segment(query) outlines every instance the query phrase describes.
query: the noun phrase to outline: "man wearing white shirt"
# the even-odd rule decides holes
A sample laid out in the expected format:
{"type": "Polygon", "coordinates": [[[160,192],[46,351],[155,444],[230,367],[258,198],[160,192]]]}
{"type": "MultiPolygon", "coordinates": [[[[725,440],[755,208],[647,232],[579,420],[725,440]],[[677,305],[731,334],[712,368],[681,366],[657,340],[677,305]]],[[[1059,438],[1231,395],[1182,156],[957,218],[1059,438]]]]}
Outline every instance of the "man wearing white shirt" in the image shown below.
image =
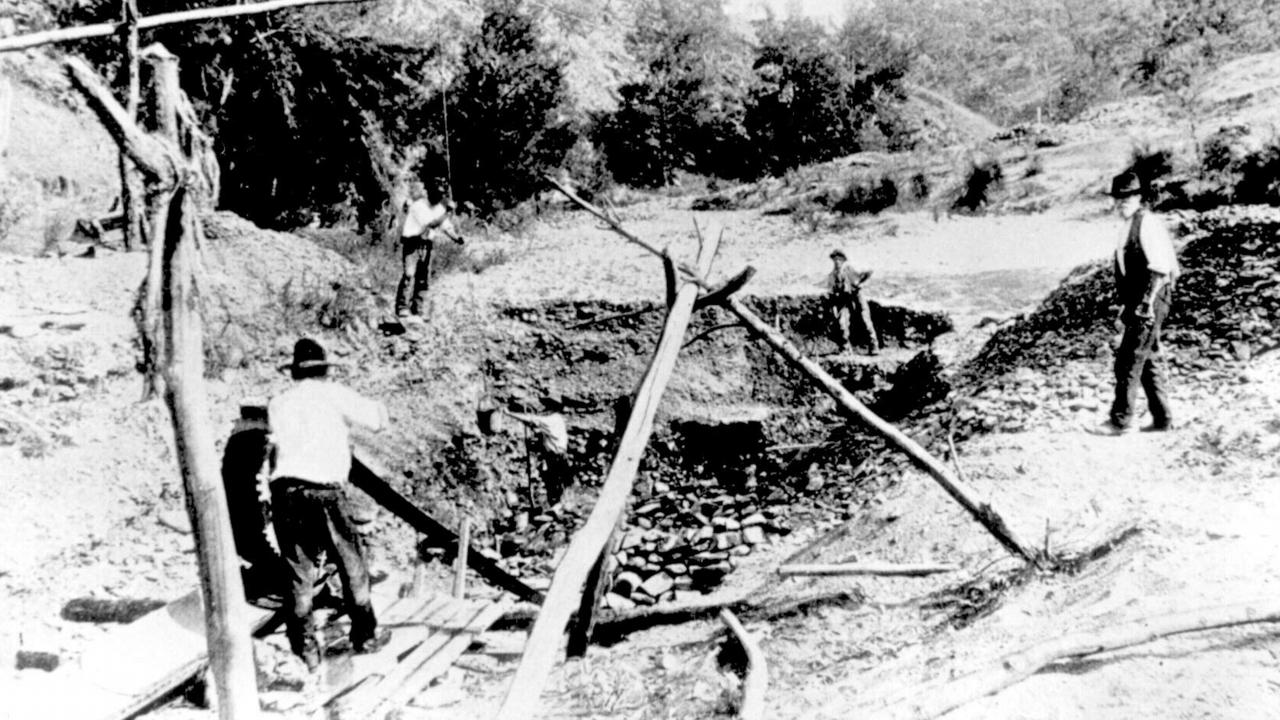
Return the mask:
{"type": "Polygon", "coordinates": [[[1173,423],[1166,395],[1166,380],[1159,361],[1159,333],[1170,308],[1173,289],[1179,270],[1171,234],[1162,216],[1149,212],[1142,199],[1142,185],[1135,174],[1127,172],[1113,178],[1111,193],[1120,216],[1128,222],[1113,254],[1117,293],[1121,308],[1119,321],[1123,326],[1123,337],[1115,355],[1116,396],[1101,429],[1104,434],[1122,434],[1130,431],[1139,384],[1145,393],[1152,424],[1145,429],[1157,431],[1169,430],[1173,423]]]}
{"type": "Polygon", "coordinates": [[[312,671],[318,667],[321,655],[313,612],[315,588],[323,555],[335,563],[344,585],[344,604],[350,620],[350,641],[355,653],[374,652],[387,642],[386,632],[379,633],[371,599],[369,573],[361,547],[358,527],[351,514],[354,489],[348,479],[352,463],[349,430],[354,424],[378,431],[388,424],[387,407],[327,378],[328,365],[323,348],[316,341],[303,337],[295,345],[292,364],[288,367],[296,384],[268,402],[268,419],[273,453],[271,474],[272,518],[282,556],[289,570],[292,604],[286,623],[286,633],[292,649],[312,671]]]}
{"type": "Polygon", "coordinates": [[[443,189],[433,184],[429,192],[420,180],[414,180],[410,186],[410,197],[400,235],[402,258],[402,276],[398,284],[395,305],[397,317],[420,316],[425,303],[429,284],[431,256],[435,240],[447,237],[460,245],[463,241],[449,216],[454,204],[446,199],[443,189]]]}

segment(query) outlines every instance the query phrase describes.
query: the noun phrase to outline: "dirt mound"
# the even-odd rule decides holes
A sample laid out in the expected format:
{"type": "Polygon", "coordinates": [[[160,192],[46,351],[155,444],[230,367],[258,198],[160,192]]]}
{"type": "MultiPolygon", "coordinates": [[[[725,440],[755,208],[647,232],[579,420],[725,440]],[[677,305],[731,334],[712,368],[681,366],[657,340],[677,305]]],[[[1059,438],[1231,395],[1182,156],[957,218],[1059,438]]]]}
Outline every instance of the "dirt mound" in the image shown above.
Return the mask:
{"type": "MultiPolygon", "coordinates": [[[[958,370],[956,381],[956,416],[963,431],[1015,431],[1026,428],[1028,416],[1049,414],[1059,421],[1074,421],[1105,408],[1116,313],[1111,264],[1102,261],[1077,268],[1034,312],[997,331],[979,353],[958,370]]],[[[1280,307],[1280,209],[1236,206],[1182,217],[1184,239],[1179,254],[1182,270],[1163,340],[1176,383],[1193,386],[1200,392],[1211,393],[1222,384],[1248,381],[1241,367],[1253,357],[1280,347],[1280,328],[1275,319],[1280,307]]]]}

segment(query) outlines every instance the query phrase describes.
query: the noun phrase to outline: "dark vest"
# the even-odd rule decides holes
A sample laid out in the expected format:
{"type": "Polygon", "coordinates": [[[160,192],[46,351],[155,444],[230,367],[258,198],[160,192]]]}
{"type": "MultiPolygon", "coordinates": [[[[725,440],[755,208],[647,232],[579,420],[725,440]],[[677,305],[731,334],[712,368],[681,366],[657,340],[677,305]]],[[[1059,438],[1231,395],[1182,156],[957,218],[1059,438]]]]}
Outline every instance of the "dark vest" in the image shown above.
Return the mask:
{"type": "Polygon", "coordinates": [[[1145,211],[1139,210],[1132,219],[1126,240],[1120,254],[1123,259],[1123,275],[1118,260],[1114,264],[1117,291],[1121,304],[1126,307],[1136,306],[1141,301],[1148,287],[1150,273],[1148,260],[1142,248],[1140,237],[1141,224],[1145,217],[1145,211]]]}

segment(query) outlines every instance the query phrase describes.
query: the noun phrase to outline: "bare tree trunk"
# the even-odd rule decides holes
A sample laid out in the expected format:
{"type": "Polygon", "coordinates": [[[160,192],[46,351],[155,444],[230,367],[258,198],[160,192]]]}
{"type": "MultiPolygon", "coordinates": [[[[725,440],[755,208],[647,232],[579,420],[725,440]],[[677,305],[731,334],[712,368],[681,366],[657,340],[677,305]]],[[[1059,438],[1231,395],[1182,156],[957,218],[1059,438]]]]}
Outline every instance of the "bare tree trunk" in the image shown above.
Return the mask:
{"type": "MultiPolygon", "coordinates": [[[[121,86],[124,97],[124,108],[130,122],[136,122],[140,95],[140,83],[138,14],[136,0],[122,0],[122,22],[120,30],[123,61],[121,86]]],[[[123,217],[123,246],[127,251],[141,245],[144,239],[142,228],[144,191],[142,182],[132,161],[122,149],[119,155],[119,165],[121,180],[121,206],[123,217]]]]}
{"type": "Polygon", "coordinates": [[[217,697],[218,715],[221,720],[244,720],[259,717],[255,664],[238,557],[233,540],[228,504],[220,478],[204,384],[202,327],[194,274],[199,228],[194,199],[182,187],[173,196],[166,233],[153,243],[163,248],[161,300],[167,310],[164,324],[167,354],[164,370],[165,399],[172,416],[176,443],[198,555],[211,670],[217,697]]]}

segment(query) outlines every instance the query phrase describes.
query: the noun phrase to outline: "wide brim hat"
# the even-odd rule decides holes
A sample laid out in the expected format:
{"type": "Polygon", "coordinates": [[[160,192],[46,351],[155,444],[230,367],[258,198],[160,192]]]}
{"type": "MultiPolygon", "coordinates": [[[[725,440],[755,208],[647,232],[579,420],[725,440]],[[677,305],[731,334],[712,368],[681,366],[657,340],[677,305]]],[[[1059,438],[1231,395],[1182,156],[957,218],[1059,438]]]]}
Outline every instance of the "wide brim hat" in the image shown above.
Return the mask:
{"type": "Polygon", "coordinates": [[[843,259],[847,259],[847,255],[843,251],[839,249],[833,249],[829,255],[830,258],[834,259],[838,258],[843,259]]]}
{"type": "Polygon", "coordinates": [[[1140,179],[1133,172],[1125,172],[1113,177],[1108,195],[1118,199],[1134,196],[1142,193],[1142,185],[1140,179]]]}
{"type": "Polygon", "coordinates": [[[318,367],[331,367],[340,365],[341,363],[330,361],[323,347],[316,341],[309,338],[302,338],[295,343],[292,360],[277,367],[281,371],[297,369],[306,369],[318,367]]]}

